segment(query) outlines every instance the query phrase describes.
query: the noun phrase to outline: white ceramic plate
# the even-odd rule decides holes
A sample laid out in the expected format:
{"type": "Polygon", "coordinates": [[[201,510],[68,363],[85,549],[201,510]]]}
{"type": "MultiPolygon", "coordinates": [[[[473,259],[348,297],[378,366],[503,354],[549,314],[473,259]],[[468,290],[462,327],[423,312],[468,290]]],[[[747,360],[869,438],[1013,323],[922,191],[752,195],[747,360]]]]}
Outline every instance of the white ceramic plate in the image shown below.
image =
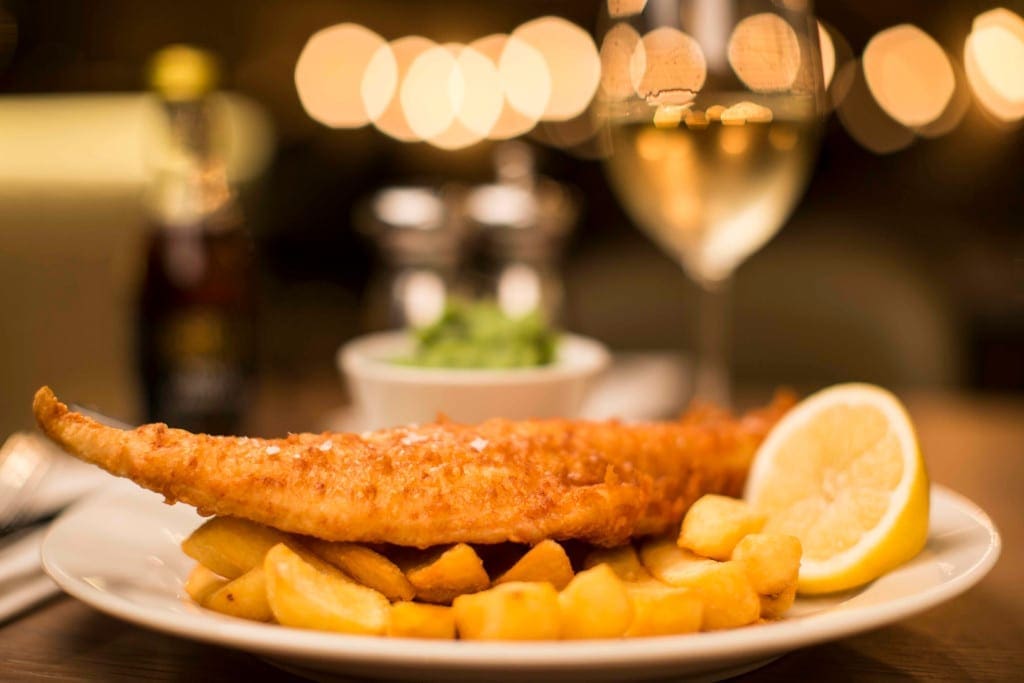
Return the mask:
{"type": "Polygon", "coordinates": [[[102,611],[131,622],[171,634],[249,651],[298,673],[323,680],[345,677],[421,680],[603,680],[669,677],[711,679],[735,675],[798,648],[840,638],[889,624],[935,606],[969,589],[989,571],[1000,553],[1000,537],[987,515],[970,501],[940,486],[933,487],[930,533],[927,547],[915,560],[862,589],[827,598],[799,599],[787,619],[776,623],[721,632],[652,638],[593,641],[524,643],[433,641],[354,636],[300,630],[239,620],[197,608],[184,597],[183,582],[194,563],[179,550],[180,541],[201,521],[193,509],[184,505],[166,506],[156,494],[123,487],[106,491],[73,507],[54,523],[41,549],[45,569],[66,592],[102,611]]]}

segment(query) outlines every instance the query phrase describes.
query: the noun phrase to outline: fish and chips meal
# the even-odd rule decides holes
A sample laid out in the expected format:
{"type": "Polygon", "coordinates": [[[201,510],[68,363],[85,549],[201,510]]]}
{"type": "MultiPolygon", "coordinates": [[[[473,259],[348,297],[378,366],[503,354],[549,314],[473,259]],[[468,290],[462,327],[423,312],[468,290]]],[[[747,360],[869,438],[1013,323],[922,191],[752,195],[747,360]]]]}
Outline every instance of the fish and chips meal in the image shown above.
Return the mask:
{"type": "Polygon", "coordinates": [[[766,407],[738,418],[711,408],[693,409],[677,421],[640,423],[493,419],[474,426],[445,422],[362,433],[292,434],[283,439],[208,436],[153,424],[127,431],[105,426],[67,408],[46,386],[36,393],[33,409],[43,431],[71,454],[211,517],[182,542],[183,552],[197,562],[184,587],[195,604],[223,614],[286,626],[357,634],[439,639],[532,640],[639,637],[731,629],[783,617],[798,593],[847,588],[850,581],[867,582],[917,553],[927,530],[927,494],[917,493],[923,474],[901,440],[905,432],[881,395],[850,384],[871,397],[837,418],[826,391],[799,404],[783,393],[766,407]],[[854,514],[855,525],[828,507],[814,515],[810,502],[831,497],[854,514]],[[809,554],[818,572],[805,587],[801,566],[809,554]],[[778,505],[783,498],[808,508],[799,519],[778,505]],[[763,506],[739,499],[745,487],[767,502],[763,506]],[[835,440],[821,433],[822,424],[839,430],[835,440]],[[811,458],[807,466],[793,460],[792,451],[811,458]],[[786,439],[767,436],[781,423],[786,439]],[[843,431],[847,422],[856,426],[858,439],[843,431]],[[844,529],[838,540],[826,532],[837,525],[844,529]],[[756,481],[747,479],[757,452],[756,481]],[[877,468],[865,473],[861,460],[877,468]],[[794,413],[804,421],[789,426],[794,413]],[[793,473],[787,482],[778,469],[793,473]]]}

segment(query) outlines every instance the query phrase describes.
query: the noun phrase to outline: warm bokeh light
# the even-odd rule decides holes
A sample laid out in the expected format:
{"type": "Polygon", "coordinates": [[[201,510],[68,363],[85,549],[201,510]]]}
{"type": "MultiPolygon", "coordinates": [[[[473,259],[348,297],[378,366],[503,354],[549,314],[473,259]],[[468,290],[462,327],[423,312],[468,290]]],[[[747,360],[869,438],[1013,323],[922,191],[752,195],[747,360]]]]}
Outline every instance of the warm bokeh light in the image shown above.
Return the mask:
{"type": "Polygon", "coordinates": [[[963,68],[952,60],[951,61],[954,70],[956,86],[951,100],[939,117],[927,125],[916,128],[915,132],[923,137],[936,138],[944,135],[955,129],[963,119],[970,107],[971,101],[970,89],[968,83],[968,78],[963,68]]]}
{"type": "Polygon", "coordinates": [[[784,19],[774,13],[761,13],[744,18],[737,24],[729,40],[728,51],[729,62],[737,76],[750,88],[757,92],[778,92],[788,89],[796,79],[801,63],[801,50],[795,31],[784,19]]]}
{"type": "MultiPolygon", "coordinates": [[[[635,51],[643,49],[640,34],[627,23],[617,23],[604,36],[599,53],[601,69],[600,96],[606,100],[625,100],[633,95],[634,90],[630,74],[630,62],[635,51]]],[[[646,65],[646,55],[642,54],[638,59],[646,65]]]]}
{"type": "Polygon", "coordinates": [[[642,13],[647,4],[647,0],[607,0],[607,8],[610,17],[615,18],[625,17],[642,13]]]}
{"type": "Polygon", "coordinates": [[[833,25],[819,20],[817,23],[824,79],[824,84],[827,90],[827,105],[829,109],[836,107],[842,102],[846,95],[850,84],[850,70],[842,71],[843,67],[855,58],[847,40],[833,25]],[[847,74],[844,79],[840,74],[847,74]]]}
{"type": "Polygon", "coordinates": [[[467,128],[482,137],[488,135],[494,127],[501,113],[505,103],[499,75],[496,65],[489,58],[472,47],[462,46],[457,53],[457,60],[465,86],[465,95],[456,115],[458,120],[467,128]]]}
{"type": "Polygon", "coordinates": [[[552,80],[545,58],[536,48],[511,34],[505,42],[498,65],[506,100],[511,107],[534,123],[544,115],[552,95],[552,80]]]}
{"type": "Polygon", "coordinates": [[[398,64],[390,44],[385,43],[377,49],[364,70],[360,90],[364,107],[370,122],[375,122],[383,115],[389,106],[395,99],[399,78],[398,64]]]}
{"type": "MultiPolygon", "coordinates": [[[[383,133],[398,140],[406,142],[418,141],[422,139],[409,125],[397,90],[377,116],[371,117],[374,126],[383,133]]],[[[385,46],[387,52],[391,53],[396,64],[398,84],[403,83],[414,61],[425,52],[437,46],[435,42],[421,36],[407,36],[396,40],[385,46]]],[[[371,62],[364,78],[364,83],[375,79],[374,71],[377,54],[371,62]]],[[[385,50],[382,48],[378,55],[385,50]]]]}
{"type": "Polygon", "coordinates": [[[630,75],[634,91],[652,105],[684,105],[692,101],[705,82],[707,70],[705,59],[699,44],[687,34],[670,27],[661,27],[646,34],[638,44],[630,60],[630,75]]]}
{"type": "Polygon", "coordinates": [[[851,60],[836,73],[836,80],[846,84],[846,96],[837,107],[836,112],[846,131],[863,147],[878,154],[886,154],[905,148],[913,142],[915,134],[888,116],[881,108],[870,92],[859,60],[851,60]]]}
{"type": "Polygon", "coordinates": [[[464,84],[458,63],[449,49],[436,45],[422,53],[413,61],[400,87],[400,102],[410,128],[421,139],[430,139],[441,135],[451,126],[464,98],[464,84]]]}
{"type": "MultiPolygon", "coordinates": [[[[526,116],[510,104],[506,96],[505,77],[498,70],[498,86],[503,98],[503,105],[498,117],[492,126],[486,137],[493,140],[508,139],[528,132],[535,126],[539,118],[539,114],[535,117],[526,116]]],[[[497,67],[509,38],[507,34],[493,34],[472,42],[469,46],[485,57],[497,67]]],[[[542,57],[539,62],[543,64],[542,57]]],[[[512,75],[519,74],[514,71],[512,75]]]]}
{"type": "MultiPolygon", "coordinates": [[[[551,93],[540,118],[546,120],[557,121],[570,119],[585,110],[596,92],[601,76],[601,65],[596,46],[588,32],[575,24],[561,17],[547,16],[524,23],[513,31],[512,36],[533,47],[543,56],[551,82],[551,93]]],[[[506,51],[512,46],[507,44],[506,51]]]]}
{"type": "Polygon", "coordinates": [[[371,121],[362,97],[363,76],[372,58],[385,43],[384,39],[372,31],[357,24],[343,23],[320,30],[308,40],[299,57],[295,69],[296,88],[303,107],[310,117],[328,126],[343,128],[361,127],[371,121]]]}
{"type": "Polygon", "coordinates": [[[823,73],[823,83],[826,90],[830,85],[835,72],[836,60],[836,54],[834,44],[828,31],[823,24],[819,21],[817,25],[820,47],[821,60],[823,73]]]}
{"type": "Polygon", "coordinates": [[[972,32],[967,38],[964,49],[964,64],[971,89],[984,108],[1001,121],[1010,122],[1024,118],[1024,19],[1006,8],[999,8],[984,13],[975,18],[972,32]]]}
{"type": "MultiPolygon", "coordinates": [[[[452,78],[461,79],[461,101],[453,104],[455,111],[455,118],[445,131],[426,140],[431,145],[448,150],[461,149],[480,141],[489,133],[500,113],[504,100],[496,67],[489,59],[474,49],[457,43],[450,43],[443,46],[455,57],[458,74],[453,74],[452,78]]],[[[435,97],[452,96],[450,91],[439,88],[435,97]]]]}
{"type": "Polygon", "coordinates": [[[954,72],[948,56],[938,43],[918,27],[908,24],[903,24],[878,32],[865,47],[862,59],[864,73],[868,87],[881,108],[895,120],[907,127],[924,126],[938,119],[951,100],[956,85],[954,72]]]}

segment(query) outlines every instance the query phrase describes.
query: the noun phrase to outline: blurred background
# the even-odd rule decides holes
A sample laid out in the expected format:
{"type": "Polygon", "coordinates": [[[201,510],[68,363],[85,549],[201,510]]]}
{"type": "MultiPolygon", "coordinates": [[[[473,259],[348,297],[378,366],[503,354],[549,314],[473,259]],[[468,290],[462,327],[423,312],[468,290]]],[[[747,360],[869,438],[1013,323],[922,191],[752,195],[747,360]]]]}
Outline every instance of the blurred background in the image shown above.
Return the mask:
{"type": "MultiPolygon", "coordinates": [[[[594,38],[583,62],[603,56],[600,0],[522,0],[515,2],[356,0],[287,0],[145,3],[123,0],[0,0],[0,434],[28,426],[30,394],[41,384],[130,420],[144,415],[136,331],[153,225],[168,218],[152,207],[161,138],[147,65],[159,49],[184,42],[207,50],[218,62],[220,122],[214,141],[253,252],[255,406],[259,432],[277,428],[261,395],[301,383],[317,384],[338,404],[344,399],[333,358],[338,345],[360,333],[394,324],[393,281],[420,249],[462,262],[460,277],[472,283],[493,280],[495,252],[461,240],[467,222],[515,222],[515,198],[480,202],[504,215],[474,215],[473,192],[499,178],[553,197],[536,222],[549,239],[534,259],[561,327],[601,339],[618,351],[683,351],[692,348],[697,289],[677,265],[634,228],[610,192],[601,165],[602,139],[582,109],[566,122],[508,121],[504,130],[423,133],[432,122],[406,120],[385,97],[373,125],[353,114],[343,94],[323,95],[320,59],[345,58],[368,70],[378,41],[393,41],[399,79],[422,49],[406,39],[405,66],[396,42],[410,36],[465,45],[551,15],[571,22],[594,38]],[[453,233],[426,248],[391,239],[381,224],[443,222],[453,233]],[[352,24],[338,40],[317,45],[310,38],[338,24],[352,24]],[[386,188],[431,188],[418,194],[377,195],[386,188]]],[[[856,378],[893,387],[1024,393],[1024,132],[1024,2],[823,0],[815,5],[834,60],[822,148],[804,198],[783,229],[736,271],[732,306],[733,360],[737,385],[813,387],[856,378]],[[907,24],[923,30],[873,42],[880,33],[907,24]],[[964,46],[975,31],[976,60],[964,46]],[[894,58],[882,53],[895,43],[901,51],[894,58]]]]}

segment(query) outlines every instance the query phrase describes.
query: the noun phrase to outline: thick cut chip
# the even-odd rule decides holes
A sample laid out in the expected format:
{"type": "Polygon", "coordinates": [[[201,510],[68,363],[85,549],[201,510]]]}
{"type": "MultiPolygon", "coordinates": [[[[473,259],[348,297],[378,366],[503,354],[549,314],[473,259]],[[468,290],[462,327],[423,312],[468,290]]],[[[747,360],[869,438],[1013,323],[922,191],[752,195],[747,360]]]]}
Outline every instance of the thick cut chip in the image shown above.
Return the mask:
{"type": "Polygon", "coordinates": [[[267,584],[267,595],[273,614],[281,624],[294,627],[362,634],[382,634],[387,626],[390,604],[381,593],[350,581],[342,572],[329,566],[334,571],[324,571],[309,563],[285,544],[279,544],[269,550],[264,561],[267,584]]]}
{"type": "Polygon", "coordinates": [[[760,600],[748,577],[745,565],[737,561],[720,562],[700,557],[689,551],[677,547],[668,538],[646,542],[641,549],[641,556],[644,564],[656,578],[670,585],[690,588],[697,592],[704,604],[702,630],[714,630],[738,627],[755,622],[760,614],[760,600]]]}
{"type": "Polygon", "coordinates": [[[733,553],[733,559],[744,563],[754,589],[761,595],[772,595],[780,593],[797,582],[800,568],[801,546],[799,539],[793,536],[778,534],[751,534],[742,539],[737,545],[733,553]]]}
{"type": "Polygon", "coordinates": [[[549,582],[509,582],[479,593],[458,596],[453,603],[453,613],[460,638],[472,640],[543,640],[558,639],[560,632],[560,618],[559,595],[549,582]]]}
{"type": "Polygon", "coordinates": [[[415,589],[417,598],[426,602],[448,604],[457,596],[480,591],[490,586],[490,581],[480,558],[472,547],[464,543],[459,543],[449,548],[432,553],[425,559],[406,570],[406,576],[415,589]]]}
{"type": "Polygon", "coordinates": [[[797,588],[796,582],[779,593],[774,595],[764,595],[760,596],[760,606],[761,617],[767,619],[776,619],[780,618],[794,605],[797,588]]]}
{"type": "Polygon", "coordinates": [[[688,550],[679,548],[673,539],[666,537],[646,541],[641,547],[640,554],[644,567],[658,580],[673,586],[686,585],[691,577],[700,575],[709,568],[717,565],[717,561],[699,556],[688,550]]]}
{"type": "Polygon", "coordinates": [[[392,601],[411,600],[415,594],[415,589],[398,566],[382,554],[359,544],[340,542],[328,542],[317,539],[305,539],[305,544],[318,556],[342,570],[357,582],[378,591],[392,601]]]}
{"type": "Polygon", "coordinates": [[[633,618],[632,604],[623,582],[608,565],[603,564],[578,573],[559,595],[562,622],[561,635],[565,639],[610,638],[622,636],[630,625],[633,618]]]}
{"type": "Polygon", "coordinates": [[[621,580],[628,582],[637,582],[650,581],[652,577],[649,571],[642,565],[635,549],[632,545],[624,545],[613,548],[597,548],[588,553],[584,561],[584,568],[589,569],[602,564],[607,564],[621,580]]]}
{"type": "Polygon", "coordinates": [[[739,562],[729,561],[715,564],[707,567],[687,581],[686,585],[696,591],[703,602],[704,608],[702,624],[702,630],[714,630],[735,628],[756,622],[761,612],[760,597],[753,588],[747,575],[745,567],[739,562]]]}
{"type": "Polygon", "coordinates": [[[626,588],[633,606],[633,620],[624,635],[628,637],[652,636],[691,633],[700,630],[703,616],[703,601],[693,589],[671,587],[655,581],[642,583],[626,583],[626,588]]]}
{"type": "Polygon", "coordinates": [[[197,564],[190,573],[185,583],[185,590],[192,600],[201,605],[208,596],[229,582],[208,568],[201,564],[197,564]]]}
{"type": "Polygon", "coordinates": [[[397,637],[423,638],[434,639],[446,639],[450,640],[455,638],[455,622],[452,608],[446,606],[432,605],[410,602],[395,602],[391,607],[387,635],[397,637]]]}
{"type": "Polygon", "coordinates": [[[552,540],[545,540],[533,547],[526,553],[509,569],[494,581],[495,585],[514,581],[525,582],[546,581],[552,584],[556,590],[562,590],[572,579],[574,575],[571,563],[563,547],[558,543],[552,540]]]}
{"type": "Polygon", "coordinates": [[[182,550],[189,556],[218,574],[229,579],[237,578],[262,562],[266,553],[272,546],[289,540],[289,535],[271,528],[242,519],[230,517],[214,517],[195,530],[182,544],[182,550]]]}
{"type": "Polygon", "coordinates": [[[729,559],[737,543],[746,535],[759,532],[765,524],[765,516],[755,510],[742,500],[711,494],[702,497],[693,504],[684,518],[677,544],[702,556],[725,561],[729,559]]]}
{"type": "Polygon", "coordinates": [[[270,621],[273,616],[267,596],[267,587],[266,574],[262,566],[257,566],[213,593],[203,603],[204,607],[223,614],[256,621],[270,621]]]}

